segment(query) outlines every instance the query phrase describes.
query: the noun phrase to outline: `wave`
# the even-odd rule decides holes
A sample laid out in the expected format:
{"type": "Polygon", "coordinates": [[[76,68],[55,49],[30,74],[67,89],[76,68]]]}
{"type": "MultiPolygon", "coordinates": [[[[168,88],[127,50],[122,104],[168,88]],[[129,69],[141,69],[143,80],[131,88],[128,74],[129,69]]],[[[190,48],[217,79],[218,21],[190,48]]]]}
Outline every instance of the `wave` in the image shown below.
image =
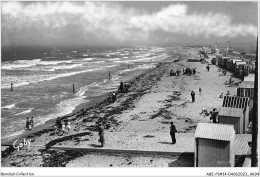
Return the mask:
{"type": "Polygon", "coordinates": [[[85,58],[81,60],[87,61],[90,61],[94,59],[92,58],[85,58]]]}
{"type": "Polygon", "coordinates": [[[36,59],[32,60],[19,60],[12,62],[6,62],[2,63],[1,68],[1,69],[10,70],[17,70],[21,69],[24,70],[26,68],[31,69],[29,68],[34,66],[49,65],[56,65],[64,63],[72,63],[72,60],[68,60],[48,61],[43,61],[40,59],[36,59]]]}
{"type": "Polygon", "coordinates": [[[3,139],[11,138],[12,137],[21,135],[21,134],[26,130],[22,130],[12,133],[6,135],[1,138],[3,139]]]}
{"type": "Polygon", "coordinates": [[[66,77],[78,74],[94,71],[103,70],[103,69],[118,66],[116,65],[109,65],[107,66],[99,67],[91,69],[79,71],[70,72],[58,74],[48,74],[40,76],[32,76],[28,82],[28,80],[26,81],[20,82],[20,81],[19,77],[18,80],[16,77],[16,81],[14,81],[10,79],[4,83],[3,82],[3,77],[2,80],[1,88],[3,89],[10,88],[10,83],[13,83],[14,85],[14,87],[18,87],[26,85],[40,82],[44,81],[48,81],[63,77],[66,77]],[[38,78],[41,77],[40,79],[38,78]],[[37,79],[39,80],[34,80],[37,79]]]}
{"type": "Polygon", "coordinates": [[[14,107],[15,107],[16,104],[9,104],[11,105],[7,105],[1,108],[7,109],[10,109],[14,107]]]}
{"type": "Polygon", "coordinates": [[[41,61],[41,59],[35,59],[33,60],[19,60],[12,62],[3,62],[1,66],[1,69],[9,70],[21,68],[25,68],[30,67],[35,65],[41,61]]]}
{"type": "Polygon", "coordinates": [[[33,109],[34,108],[31,108],[27,110],[19,113],[17,114],[15,114],[15,116],[20,115],[26,114],[30,113],[33,109]]]}

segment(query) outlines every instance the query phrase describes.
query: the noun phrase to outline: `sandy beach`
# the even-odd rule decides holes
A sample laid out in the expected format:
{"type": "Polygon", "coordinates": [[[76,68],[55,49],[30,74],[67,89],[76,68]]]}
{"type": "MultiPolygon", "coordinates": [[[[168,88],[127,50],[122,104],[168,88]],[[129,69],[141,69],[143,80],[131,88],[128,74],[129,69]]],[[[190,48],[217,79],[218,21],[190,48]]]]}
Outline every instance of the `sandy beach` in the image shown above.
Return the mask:
{"type": "MultiPolygon", "coordinates": [[[[60,137],[54,133],[53,125],[55,120],[50,121],[36,131],[25,134],[20,138],[32,139],[31,145],[45,146],[50,147],[54,145],[99,148],[97,126],[100,122],[105,125],[105,137],[109,135],[106,147],[121,148],[133,147],[146,148],[144,144],[129,140],[129,145],[121,143],[128,142],[127,136],[121,136],[121,141],[116,140],[118,135],[130,132],[134,135],[143,134],[166,134],[164,141],[172,142],[169,133],[170,122],[174,122],[178,133],[195,133],[197,122],[211,122],[208,116],[201,115],[200,113],[204,108],[211,112],[213,108],[220,109],[223,99],[218,96],[229,91],[231,95],[236,95],[236,87],[229,87],[223,83],[228,80],[231,75],[228,71],[227,76],[219,76],[218,67],[214,65],[210,65],[210,72],[206,71],[206,65],[199,62],[187,62],[188,58],[197,56],[199,49],[178,49],[179,62],[172,62],[173,58],[160,63],[154,68],[148,70],[144,73],[129,82],[131,86],[128,93],[119,93],[115,102],[111,104],[109,96],[94,106],[86,108],[81,105],[78,112],[76,111],[69,115],[62,117],[62,120],[70,120],[72,124],[71,132],[60,137]],[[197,74],[191,75],[169,76],[170,70],[182,69],[186,67],[196,68],[197,74]],[[195,93],[195,103],[191,102],[191,94],[192,89],[195,93]],[[199,91],[200,87],[202,91],[200,95],[199,91]]],[[[185,154],[179,156],[169,155],[126,154],[108,153],[92,153],[73,151],[47,149],[35,147],[26,148],[19,151],[15,150],[11,147],[2,152],[2,158],[1,162],[3,167],[10,167],[14,166],[19,167],[60,167],[64,166],[71,167],[193,167],[193,157],[185,154]]],[[[154,141],[154,138],[147,138],[147,141],[154,141]]],[[[160,146],[170,146],[166,142],[160,146]]],[[[178,137],[176,145],[181,146],[183,145],[178,143],[178,137]]],[[[235,78],[235,82],[240,81],[235,78]]]]}

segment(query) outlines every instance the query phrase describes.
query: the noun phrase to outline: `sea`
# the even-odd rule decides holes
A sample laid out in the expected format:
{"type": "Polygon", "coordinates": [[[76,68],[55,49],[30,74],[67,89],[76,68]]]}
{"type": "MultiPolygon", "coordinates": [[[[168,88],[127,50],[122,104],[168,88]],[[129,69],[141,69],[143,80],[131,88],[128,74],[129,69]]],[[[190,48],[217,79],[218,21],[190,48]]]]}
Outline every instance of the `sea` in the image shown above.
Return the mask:
{"type": "Polygon", "coordinates": [[[116,47],[107,49],[102,48],[86,49],[80,52],[80,58],[78,52],[71,49],[70,55],[62,55],[62,50],[55,49],[54,55],[50,55],[44,52],[43,57],[34,58],[30,55],[34,52],[33,48],[25,52],[21,58],[17,57],[8,57],[2,56],[1,67],[1,138],[6,139],[22,134],[25,130],[26,117],[34,117],[35,126],[42,124],[48,120],[72,113],[78,105],[91,103],[96,98],[118,89],[120,81],[128,81],[136,77],[139,73],[151,68],[155,67],[158,62],[167,58],[168,56],[165,48],[159,47],[116,47]],[[13,85],[13,89],[11,92],[11,82],[13,85]],[[73,83],[75,90],[73,93],[73,83]]]}

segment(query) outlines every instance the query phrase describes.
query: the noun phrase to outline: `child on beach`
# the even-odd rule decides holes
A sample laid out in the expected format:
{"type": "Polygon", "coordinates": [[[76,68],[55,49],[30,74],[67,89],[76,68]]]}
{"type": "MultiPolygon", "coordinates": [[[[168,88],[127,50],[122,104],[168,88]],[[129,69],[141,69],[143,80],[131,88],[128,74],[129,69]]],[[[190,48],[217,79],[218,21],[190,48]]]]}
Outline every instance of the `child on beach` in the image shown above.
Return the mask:
{"type": "Polygon", "coordinates": [[[66,123],[67,134],[68,132],[69,134],[71,127],[71,122],[68,120],[66,123]]]}
{"type": "Polygon", "coordinates": [[[29,130],[30,128],[30,124],[29,117],[27,117],[26,124],[26,129],[29,130]]]}
{"type": "Polygon", "coordinates": [[[65,123],[63,122],[60,124],[62,125],[60,135],[63,135],[65,132],[65,123]]]}
{"type": "Polygon", "coordinates": [[[115,92],[112,92],[112,102],[114,103],[116,100],[116,96],[115,92]]]}

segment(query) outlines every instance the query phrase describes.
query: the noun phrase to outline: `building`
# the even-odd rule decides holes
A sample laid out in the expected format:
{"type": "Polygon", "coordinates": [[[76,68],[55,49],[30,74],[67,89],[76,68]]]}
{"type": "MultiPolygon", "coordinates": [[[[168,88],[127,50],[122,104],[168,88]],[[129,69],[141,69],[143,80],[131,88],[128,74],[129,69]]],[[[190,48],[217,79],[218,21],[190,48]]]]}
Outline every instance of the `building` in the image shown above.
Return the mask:
{"type": "MultiPolygon", "coordinates": [[[[249,110],[250,98],[248,97],[231,96],[224,96],[222,107],[233,108],[237,108],[242,109],[243,113],[243,127],[246,127],[248,126],[249,122],[249,110]]],[[[245,128],[243,132],[244,133],[246,133],[246,128],[245,128]]]]}
{"type": "Polygon", "coordinates": [[[235,108],[221,107],[218,114],[218,119],[220,124],[226,124],[233,125],[234,127],[235,133],[240,134],[244,134],[246,132],[247,128],[248,127],[244,127],[243,116],[243,110],[239,108],[235,108]]]}
{"type": "Polygon", "coordinates": [[[249,74],[249,75],[244,77],[244,81],[247,82],[247,81],[252,82],[254,82],[255,76],[255,74],[249,74]]]}
{"type": "Polygon", "coordinates": [[[232,125],[221,124],[205,123],[198,123],[195,134],[195,141],[194,162],[195,167],[234,167],[235,161],[234,142],[235,144],[235,133],[234,129],[232,125]]]}
{"type": "Polygon", "coordinates": [[[248,97],[250,98],[249,109],[249,120],[252,120],[253,116],[253,110],[254,94],[254,82],[248,81],[244,82],[242,82],[237,89],[237,96],[242,97],[248,97]]]}

